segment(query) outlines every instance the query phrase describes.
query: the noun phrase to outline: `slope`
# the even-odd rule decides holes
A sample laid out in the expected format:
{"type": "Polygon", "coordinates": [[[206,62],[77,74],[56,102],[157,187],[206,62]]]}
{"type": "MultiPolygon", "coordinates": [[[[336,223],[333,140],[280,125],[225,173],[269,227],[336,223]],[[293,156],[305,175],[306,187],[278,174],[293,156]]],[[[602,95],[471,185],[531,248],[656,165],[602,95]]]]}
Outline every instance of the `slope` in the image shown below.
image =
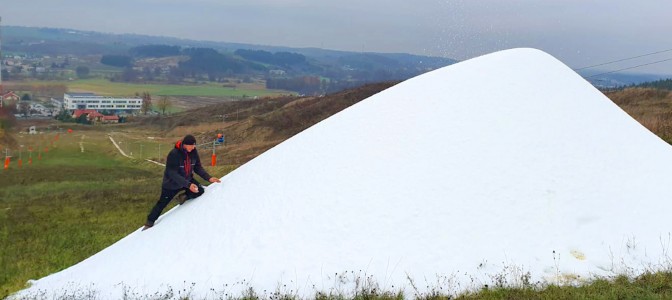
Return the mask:
{"type": "Polygon", "coordinates": [[[20,295],[32,293],[64,294],[64,290],[91,289],[106,297],[118,298],[124,294],[145,295],[187,289],[197,297],[213,297],[214,290],[234,294],[252,287],[259,291],[283,290],[309,296],[318,291],[337,291],[345,285],[375,279],[381,289],[425,289],[437,283],[454,294],[486,284],[546,281],[579,281],[590,276],[632,272],[670,262],[667,253],[670,236],[667,220],[672,204],[666,198],[672,191],[666,179],[672,163],[670,147],[635,121],[573,71],[549,55],[534,49],[515,49],[487,55],[413,78],[375,95],[319,123],[266,152],[224,177],[221,184],[211,185],[202,197],[166,213],[155,227],[145,232],[137,231],[81,263],[37,281],[20,295]]]}
{"type": "Polygon", "coordinates": [[[159,116],[140,119],[130,126],[139,126],[145,130],[160,131],[163,135],[183,137],[186,133],[195,134],[198,140],[203,141],[209,140],[220,132],[226,135],[226,145],[217,153],[221,161],[239,165],[246,162],[290,137],[342,110],[368,97],[394,85],[397,82],[381,82],[367,85],[319,97],[312,96],[306,97],[284,96],[275,98],[265,98],[226,102],[195,109],[169,116],[159,116]]]}

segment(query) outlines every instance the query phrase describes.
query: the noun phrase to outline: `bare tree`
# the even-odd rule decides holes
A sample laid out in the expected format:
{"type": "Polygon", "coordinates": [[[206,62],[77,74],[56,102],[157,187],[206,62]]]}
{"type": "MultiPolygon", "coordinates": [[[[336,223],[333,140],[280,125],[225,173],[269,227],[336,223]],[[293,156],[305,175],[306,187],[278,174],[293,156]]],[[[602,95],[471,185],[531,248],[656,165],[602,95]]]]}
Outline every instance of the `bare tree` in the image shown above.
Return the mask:
{"type": "Polygon", "coordinates": [[[30,105],[28,102],[22,101],[21,101],[19,105],[19,112],[25,117],[27,117],[29,115],[30,111],[30,105]]]}
{"type": "Polygon", "coordinates": [[[166,111],[166,110],[171,107],[172,107],[172,103],[171,102],[167,96],[161,96],[158,103],[157,104],[157,108],[161,111],[164,116],[166,111]]]}
{"type": "Polygon", "coordinates": [[[145,116],[152,108],[152,105],[151,96],[148,92],[144,92],[142,95],[143,102],[142,105],[141,110],[145,116]]]}

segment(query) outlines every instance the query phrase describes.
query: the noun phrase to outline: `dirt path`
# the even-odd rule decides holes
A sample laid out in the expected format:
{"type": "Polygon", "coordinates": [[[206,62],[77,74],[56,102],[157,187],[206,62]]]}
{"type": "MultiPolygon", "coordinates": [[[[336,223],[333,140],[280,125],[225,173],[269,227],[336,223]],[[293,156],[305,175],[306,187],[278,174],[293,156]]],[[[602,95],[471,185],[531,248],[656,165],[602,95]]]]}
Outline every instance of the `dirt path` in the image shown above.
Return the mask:
{"type": "MultiPolygon", "coordinates": [[[[111,135],[108,135],[109,139],[118,150],[120,153],[122,155],[128,158],[133,158],[133,157],[126,154],[116,142],[111,135]]],[[[144,159],[147,161],[161,166],[165,166],[165,164],[148,159],[144,159]]]]}

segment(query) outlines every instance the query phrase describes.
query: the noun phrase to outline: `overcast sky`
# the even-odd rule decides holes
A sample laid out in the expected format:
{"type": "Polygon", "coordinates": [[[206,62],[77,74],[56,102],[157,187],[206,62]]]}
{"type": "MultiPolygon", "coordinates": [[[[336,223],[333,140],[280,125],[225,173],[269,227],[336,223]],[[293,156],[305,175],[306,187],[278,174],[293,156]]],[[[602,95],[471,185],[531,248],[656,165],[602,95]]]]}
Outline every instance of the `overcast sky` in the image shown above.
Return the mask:
{"type": "MultiPolygon", "coordinates": [[[[13,25],[67,28],[115,33],[134,33],[195,39],[295,47],[314,47],[339,50],[377,52],[397,52],[465,59],[499,50],[517,47],[532,47],[544,50],[574,68],[665,50],[672,49],[672,0],[418,0],[347,0],[331,1],[299,0],[100,0],[0,0],[0,14],[4,25],[13,25]]],[[[672,51],[611,65],[604,68],[618,69],[672,58],[672,51]]],[[[672,60],[651,66],[632,70],[642,72],[672,73],[672,60]]]]}

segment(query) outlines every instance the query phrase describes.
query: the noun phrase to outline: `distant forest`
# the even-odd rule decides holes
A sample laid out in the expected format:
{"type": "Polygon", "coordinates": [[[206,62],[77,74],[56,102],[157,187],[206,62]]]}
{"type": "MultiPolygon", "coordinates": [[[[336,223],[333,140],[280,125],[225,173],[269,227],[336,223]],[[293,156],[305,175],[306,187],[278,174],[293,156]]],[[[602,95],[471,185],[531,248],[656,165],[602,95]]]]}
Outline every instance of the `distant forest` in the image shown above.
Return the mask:
{"type": "Polygon", "coordinates": [[[132,67],[133,65],[133,60],[130,56],[118,55],[103,55],[101,59],[101,63],[106,65],[118,67],[132,67]]]}
{"type": "Polygon", "coordinates": [[[637,85],[638,87],[649,88],[655,88],[659,89],[672,90],[672,79],[663,79],[665,80],[661,80],[655,81],[642,83],[637,85]]]}
{"type": "Polygon", "coordinates": [[[610,92],[619,91],[631,88],[650,88],[655,89],[672,91],[672,79],[660,79],[662,80],[648,81],[644,82],[635,84],[621,85],[613,87],[600,87],[600,91],[601,90],[605,92],[610,92]]]}
{"type": "Polygon", "coordinates": [[[179,46],[157,45],[144,45],[142,46],[134,47],[129,50],[129,54],[135,57],[164,57],[180,55],[181,53],[181,49],[179,46]]]}
{"type": "Polygon", "coordinates": [[[272,53],[268,51],[260,50],[255,50],[239,49],[233,53],[245,59],[279,66],[284,66],[286,67],[294,65],[302,64],[306,62],[306,57],[300,54],[287,52],[280,52],[272,53]]]}

